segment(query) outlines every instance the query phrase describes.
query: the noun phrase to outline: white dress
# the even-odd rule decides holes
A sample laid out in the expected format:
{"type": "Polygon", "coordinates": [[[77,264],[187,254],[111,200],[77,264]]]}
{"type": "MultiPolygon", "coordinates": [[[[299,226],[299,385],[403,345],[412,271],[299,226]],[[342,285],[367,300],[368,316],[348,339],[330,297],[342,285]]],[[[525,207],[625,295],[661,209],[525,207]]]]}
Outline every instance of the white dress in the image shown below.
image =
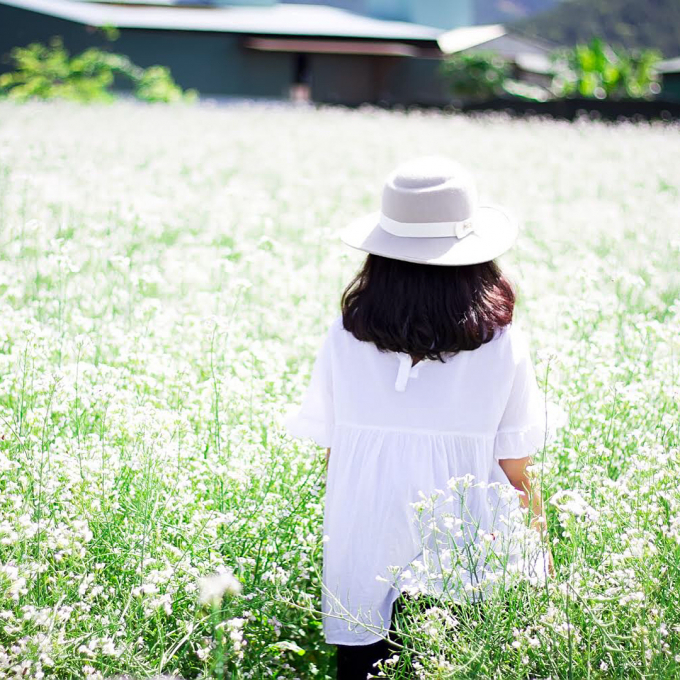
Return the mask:
{"type": "MultiPolygon", "coordinates": [[[[497,460],[530,456],[543,447],[546,434],[545,402],[535,377],[526,337],[515,321],[497,333],[493,340],[473,351],[460,352],[443,362],[422,360],[413,366],[409,354],[379,351],[373,343],[360,341],[344,328],[339,315],[331,326],[320,349],[301,406],[286,415],[286,428],[293,437],[313,439],[319,446],[331,448],[327,477],[324,522],[322,607],[325,642],[343,645],[368,645],[388,635],[394,601],[401,592],[424,592],[457,601],[470,599],[476,585],[481,597],[499,567],[492,568],[488,546],[510,545],[506,537],[515,535],[506,518],[518,515],[519,500],[497,460]],[[434,493],[439,505],[427,505],[417,520],[416,504],[434,493]],[[479,553],[465,549],[471,545],[479,546],[479,553]]],[[[506,559],[504,573],[521,572],[539,580],[545,577],[543,554],[513,547],[499,551],[506,559]]]]}

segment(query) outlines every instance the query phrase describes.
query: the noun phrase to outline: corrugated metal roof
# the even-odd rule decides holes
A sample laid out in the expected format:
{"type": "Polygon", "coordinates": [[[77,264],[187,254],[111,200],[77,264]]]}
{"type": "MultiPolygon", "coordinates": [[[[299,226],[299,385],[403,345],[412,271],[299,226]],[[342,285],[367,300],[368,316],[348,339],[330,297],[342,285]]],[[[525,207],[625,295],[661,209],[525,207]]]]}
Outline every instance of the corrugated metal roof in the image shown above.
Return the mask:
{"type": "Polygon", "coordinates": [[[382,39],[435,41],[441,33],[441,29],[399,21],[389,21],[367,17],[338,8],[319,5],[291,4],[276,4],[272,6],[225,7],[132,6],[82,2],[68,0],[0,0],[2,4],[95,26],[111,25],[121,28],[130,28],[247,33],[281,35],[308,35],[382,39]]]}

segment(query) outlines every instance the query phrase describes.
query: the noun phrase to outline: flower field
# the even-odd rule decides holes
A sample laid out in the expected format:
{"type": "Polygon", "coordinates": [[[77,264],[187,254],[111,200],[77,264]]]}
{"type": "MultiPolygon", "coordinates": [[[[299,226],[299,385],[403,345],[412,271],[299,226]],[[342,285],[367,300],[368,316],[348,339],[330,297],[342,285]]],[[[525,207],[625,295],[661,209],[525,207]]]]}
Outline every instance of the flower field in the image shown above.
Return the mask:
{"type": "MultiPolygon", "coordinates": [[[[460,160],[474,170],[482,199],[510,206],[522,225],[517,246],[498,261],[518,287],[517,317],[531,339],[537,375],[545,394],[568,414],[568,422],[537,457],[557,574],[545,587],[520,589],[478,615],[452,617],[443,607],[412,615],[408,649],[417,678],[680,678],[680,128],[661,124],[527,121],[421,112],[300,108],[258,104],[157,107],[124,102],[109,106],[1,103],[0,108],[0,678],[319,678],[335,678],[334,651],[323,639],[319,614],[325,465],[323,450],[285,434],[281,415],[302,396],[321,337],[339,310],[339,295],[363,257],[340,243],[336,232],[356,215],[377,209],[384,176],[401,160],[436,151],[460,160]]],[[[388,678],[410,677],[394,662],[382,671],[388,678]]]]}

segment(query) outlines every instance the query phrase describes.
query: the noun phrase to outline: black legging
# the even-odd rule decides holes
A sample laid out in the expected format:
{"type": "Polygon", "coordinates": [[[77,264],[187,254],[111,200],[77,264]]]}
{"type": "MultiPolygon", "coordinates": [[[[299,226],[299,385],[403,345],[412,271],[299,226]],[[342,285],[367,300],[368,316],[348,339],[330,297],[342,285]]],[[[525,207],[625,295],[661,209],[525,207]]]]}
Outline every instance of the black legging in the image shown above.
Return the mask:
{"type": "MultiPolygon", "coordinates": [[[[434,596],[423,595],[417,599],[412,598],[408,593],[404,592],[399,595],[395,601],[388,638],[369,645],[357,646],[336,645],[337,649],[337,680],[366,680],[369,673],[377,676],[378,671],[373,664],[400,653],[400,649],[392,644],[393,641],[402,646],[403,642],[395,629],[395,622],[396,614],[404,608],[406,600],[416,603],[421,612],[434,606],[442,606],[442,601],[434,596]]],[[[462,605],[447,600],[445,607],[452,613],[460,612],[462,605]]],[[[484,610],[480,608],[478,615],[484,620],[484,610]]],[[[501,604],[504,610],[508,611],[507,600],[501,604]]],[[[516,586],[512,586],[511,590],[515,591],[516,586]]],[[[405,668],[408,672],[411,668],[405,668]]]]}
{"type": "MultiPolygon", "coordinates": [[[[388,639],[365,645],[354,646],[342,645],[337,645],[337,680],[366,680],[369,673],[376,676],[378,671],[374,664],[395,654],[399,654],[399,648],[391,644],[392,641],[402,644],[402,640],[395,630],[395,615],[403,609],[406,600],[415,601],[405,592],[399,595],[395,601],[391,624],[388,634],[388,639]]],[[[433,598],[422,597],[417,600],[420,607],[426,609],[437,604],[437,600],[433,598]]]]}

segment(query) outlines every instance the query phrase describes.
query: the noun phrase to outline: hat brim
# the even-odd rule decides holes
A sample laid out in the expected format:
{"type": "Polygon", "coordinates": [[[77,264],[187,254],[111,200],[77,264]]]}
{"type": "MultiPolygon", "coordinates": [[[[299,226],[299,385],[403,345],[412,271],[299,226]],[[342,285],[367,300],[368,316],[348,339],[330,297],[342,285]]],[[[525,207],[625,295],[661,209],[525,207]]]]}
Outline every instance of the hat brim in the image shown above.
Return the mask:
{"type": "Polygon", "coordinates": [[[351,247],[370,253],[390,258],[412,262],[436,265],[454,265],[473,264],[492,260],[511,248],[518,236],[518,224],[504,208],[489,205],[478,207],[474,219],[474,230],[460,240],[454,236],[436,237],[407,237],[397,236],[383,229],[379,223],[380,211],[375,211],[351,221],[339,234],[342,241],[351,247]]]}

